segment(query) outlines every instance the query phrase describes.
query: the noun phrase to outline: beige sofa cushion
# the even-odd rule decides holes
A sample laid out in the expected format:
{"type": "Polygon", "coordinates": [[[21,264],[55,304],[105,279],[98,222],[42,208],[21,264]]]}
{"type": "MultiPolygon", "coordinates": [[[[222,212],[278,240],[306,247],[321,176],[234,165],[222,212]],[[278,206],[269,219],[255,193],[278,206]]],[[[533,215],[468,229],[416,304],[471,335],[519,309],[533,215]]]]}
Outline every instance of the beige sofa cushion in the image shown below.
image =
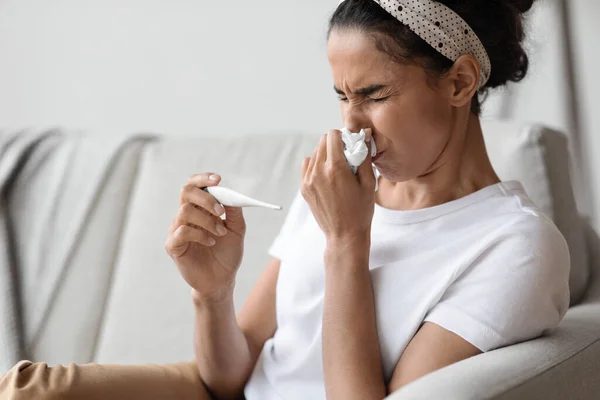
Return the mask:
{"type": "Polygon", "coordinates": [[[42,360],[50,364],[75,362],[86,363],[93,361],[97,340],[97,334],[104,318],[105,303],[111,286],[113,268],[118,250],[125,217],[128,211],[130,195],[134,185],[140,153],[144,146],[143,141],[130,144],[124,149],[113,166],[90,214],[86,225],[81,233],[79,245],[75,249],[52,306],[49,310],[46,321],[41,330],[30,345],[30,357],[36,360],[42,360]]]}

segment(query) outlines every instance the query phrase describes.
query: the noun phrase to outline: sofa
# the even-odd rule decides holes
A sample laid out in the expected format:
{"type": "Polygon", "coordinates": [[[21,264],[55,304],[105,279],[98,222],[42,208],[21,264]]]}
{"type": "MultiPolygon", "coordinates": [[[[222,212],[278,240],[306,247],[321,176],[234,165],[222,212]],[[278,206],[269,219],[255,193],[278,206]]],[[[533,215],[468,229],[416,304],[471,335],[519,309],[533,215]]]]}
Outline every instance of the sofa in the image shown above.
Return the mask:
{"type": "MultiPolygon", "coordinates": [[[[228,136],[208,135],[187,138],[152,135],[125,135],[113,132],[83,133],[53,129],[49,140],[46,132],[24,130],[17,133],[36,138],[13,166],[2,193],[11,258],[14,315],[18,316],[19,339],[13,354],[48,363],[167,363],[193,359],[193,314],[190,292],[164,248],[168,228],[178,208],[180,190],[191,173],[215,171],[223,176],[222,185],[270,203],[284,205],[283,211],[245,209],[248,230],[244,258],[235,287],[235,305],[238,310],[268,260],[267,249],[278,232],[299,185],[301,158],[311,155],[320,135],[287,133],[228,136]],[[47,145],[33,164],[31,154],[41,142],[47,145]]],[[[484,134],[491,161],[502,180],[520,179],[533,201],[554,220],[568,242],[571,254],[571,307],[560,326],[537,339],[478,355],[420,378],[388,397],[394,399],[600,399],[600,239],[585,217],[578,213],[571,183],[567,136],[539,125],[515,122],[483,121],[484,134]]],[[[0,179],[2,175],[2,163],[11,152],[0,153],[0,179]]],[[[4,279],[2,286],[12,284],[4,279]]]]}

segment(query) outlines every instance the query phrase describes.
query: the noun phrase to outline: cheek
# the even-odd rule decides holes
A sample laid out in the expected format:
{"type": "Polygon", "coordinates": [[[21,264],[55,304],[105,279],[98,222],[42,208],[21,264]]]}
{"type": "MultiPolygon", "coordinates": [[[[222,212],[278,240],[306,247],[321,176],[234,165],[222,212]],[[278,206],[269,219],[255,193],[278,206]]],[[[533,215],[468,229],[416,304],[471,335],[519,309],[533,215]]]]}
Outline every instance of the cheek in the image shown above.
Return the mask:
{"type": "Polygon", "coordinates": [[[444,127],[447,127],[450,122],[450,113],[451,109],[446,99],[434,91],[424,87],[420,93],[415,93],[408,102],[410,105],[410,111],[408,115],[412,118],[410,120],[413,125],[418,125],[422,129],[431,133],[435,131],[445,131],[444,127]]]}
{"type": "Polygon", "coordinates": [[[425,173],[439,158],[448,141],[450,124],[448,120],[447,111],[443,103],[431,97],[425,101],[413,101],[403,105],[398,104],[382,107],[378,112],[373,114],[373,124],[380,137],[381,144],[386,150],[387,154],[382,162],[397,172],[399,178],[419,175],[425,173]]]}
{"type": "Polygon", "coordinates": [[[393,147],[399,149],[405,149],[408,153],[412,149],[421,151],[423,147],[438,147],[434,144],[445,140],[448,133],[448,129],[451,125],[449,119],[449,111],[444,102],[435,96],[422,95],[411,99],[406,98],[396,102],[385,103],[379,106],[371,116],[372,123],[379,135],[384,147],[393,147]]]}

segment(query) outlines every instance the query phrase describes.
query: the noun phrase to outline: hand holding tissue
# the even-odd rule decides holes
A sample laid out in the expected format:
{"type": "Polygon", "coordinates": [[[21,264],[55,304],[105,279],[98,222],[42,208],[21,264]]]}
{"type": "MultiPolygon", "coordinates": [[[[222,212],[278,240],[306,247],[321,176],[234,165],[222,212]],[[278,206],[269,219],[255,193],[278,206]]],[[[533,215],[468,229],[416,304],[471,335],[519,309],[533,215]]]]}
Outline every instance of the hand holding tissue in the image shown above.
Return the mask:
{"type": "Polygon", "coordinates": [[[370,156],[376,154],[376,148],[368,130],[364,129],[357,133],[353,133],[348,129],[339,129],[322,136],[311,158],[305,158],[302,168],[301,194],[310,208],[313,216],[327,239],[328,245],[353,246],[354,241],[360,247],[368,244],[375,201],[374,189],[377,183],[370,156]]]}

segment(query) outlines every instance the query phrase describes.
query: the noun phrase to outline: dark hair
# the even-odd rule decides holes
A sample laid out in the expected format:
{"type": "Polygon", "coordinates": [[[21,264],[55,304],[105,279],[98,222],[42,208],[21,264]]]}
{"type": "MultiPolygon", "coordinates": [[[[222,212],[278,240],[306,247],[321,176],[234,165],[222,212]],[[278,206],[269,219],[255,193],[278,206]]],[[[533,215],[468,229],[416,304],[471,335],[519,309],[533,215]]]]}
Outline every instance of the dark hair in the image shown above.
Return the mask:
{"type": "MultiPolygon", "coordinates": [[[[510,81],[517,82],[525,77],[529,64],[528,56],[522,46],[524,35],[524,14],[531,9],[535,0],[435,0],[450,8],[462,17],[479,37],[490,57],[492,68],[490,79],[473,98],[471,112],[479,116],[481,109],[481,104],[485,99],[488,89],[502,86],[510,81]],[[483,95],[483,100],[479,99],[479,94],[483,95]]],[[[332,16],[329,23],[328,37],[333,29],[338,28],[358,29],[370,35],[377,49],[387,54],[400,63],[421,65],[430,76],[439,77],[452,68],[453,62],[438,52],[412,31],[372,0],[347,0],[340,4],[332,16]]]]}

